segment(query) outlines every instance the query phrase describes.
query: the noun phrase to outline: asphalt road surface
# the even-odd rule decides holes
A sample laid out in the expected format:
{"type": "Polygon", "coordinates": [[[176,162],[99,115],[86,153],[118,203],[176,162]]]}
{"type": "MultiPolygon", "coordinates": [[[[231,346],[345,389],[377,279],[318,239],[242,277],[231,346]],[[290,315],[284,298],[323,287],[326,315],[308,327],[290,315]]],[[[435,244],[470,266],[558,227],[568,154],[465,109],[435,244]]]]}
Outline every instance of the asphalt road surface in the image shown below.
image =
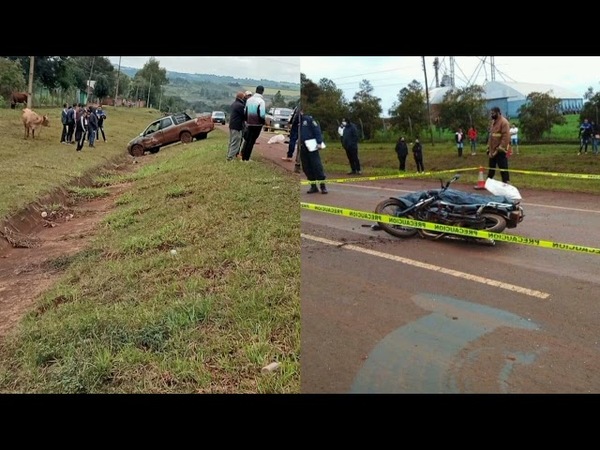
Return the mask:
{"type": "MultiPolygon", "coordinates": [[[[600,254],[556,249],[498,241],[492,246],[448,239],[432,241],[416,237],[401,239],[371,228],[374,222],[317,211],[301,209],[302,246],[302,325],[301,380],[303,393],[587,393],[600,391],[600,254]]],[[[547,241],[600,248],[600,197],[592,195],[564,194],[522,191],[525,217],[521,225],[504,233],[547,241]]],[[[330,183],[328,195],[306,194],[306,186],[300,186],[300,201],[370,212],[382,198],[411,191],[439,187],[438,181],[429,179],[330,183]]],[[[459,189],[472,190],[473,186],[452,185],[459,189]]]]}
{"type": "MultiPolygon", "coordinates": [[[[302,255],[301,308],[301,390],[306,393],[600,393],[600,254],[497,241],[493,247],[456,240],[426,240],[416,237],[401,239],[372,229],[370,221],[301,209],[302,255]]],[[[600,249],[600,195],[522,191],[525,221],[504,234],[600,249]]],[[[306,194],[307,185],[299,185],[300,202],[372,212],[379,200],[412,191],[439,187],[438,179],[417,179],[357,181],[329,184],[329,194],[306,194]]],[[[273,134],[262,132],[254,152],[293,173],[295,163],[282,160],[288,145],[266,143],[273,134]]],[[[454,184],[454,188],[472,191],[474,186],[454,184]]],[[[328,179],[347,178],[344,174],[328,173],[328,179]]],[[[300,182],[305,176],[296,174],[300,182]]]]}

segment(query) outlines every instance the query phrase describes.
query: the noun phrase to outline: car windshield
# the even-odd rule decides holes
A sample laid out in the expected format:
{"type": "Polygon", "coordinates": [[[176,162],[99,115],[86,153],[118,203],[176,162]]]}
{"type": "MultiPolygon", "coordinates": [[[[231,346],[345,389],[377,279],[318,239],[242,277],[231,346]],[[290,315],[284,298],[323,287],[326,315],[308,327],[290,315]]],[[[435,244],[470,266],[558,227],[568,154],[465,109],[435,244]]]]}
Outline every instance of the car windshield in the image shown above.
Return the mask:
{"type": "Polygon", "coordinates": [[[291,116],[292,112],[294,112],[290,109],[276,109],[274,113],[276,115],[287,116],[291,116]]]}
{"type": "Polygon", "coordinates": [[[213,117],[225,117],[225,114],[222,112],[214,112],[212,113],[213,117]]]}

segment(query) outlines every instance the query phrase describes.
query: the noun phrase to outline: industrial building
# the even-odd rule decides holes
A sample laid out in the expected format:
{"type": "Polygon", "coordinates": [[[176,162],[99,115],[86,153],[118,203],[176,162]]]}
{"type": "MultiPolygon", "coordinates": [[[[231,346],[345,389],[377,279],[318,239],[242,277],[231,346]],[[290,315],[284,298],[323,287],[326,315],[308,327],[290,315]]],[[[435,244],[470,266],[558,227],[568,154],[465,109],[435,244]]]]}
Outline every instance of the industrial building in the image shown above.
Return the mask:
{"type": "MultiPolygon", "coordinates": [[[[545,93],[553,97],[560,99],[560,109],[563,114],[579,114],[583,107],[584,102],[583,97],[562,87],[548,84],[544,84],[513,82],[489,81],[483,85],[487,110],[497,105],[506,117],[514,117],[518,116],[519,108],[526,103],[528,95],[533,92],[545,93]]],[[[432,106],[442,103],[445,93],[453,87],[440,87],[431,89],[430,93],[430,103],[432,106]]]]}

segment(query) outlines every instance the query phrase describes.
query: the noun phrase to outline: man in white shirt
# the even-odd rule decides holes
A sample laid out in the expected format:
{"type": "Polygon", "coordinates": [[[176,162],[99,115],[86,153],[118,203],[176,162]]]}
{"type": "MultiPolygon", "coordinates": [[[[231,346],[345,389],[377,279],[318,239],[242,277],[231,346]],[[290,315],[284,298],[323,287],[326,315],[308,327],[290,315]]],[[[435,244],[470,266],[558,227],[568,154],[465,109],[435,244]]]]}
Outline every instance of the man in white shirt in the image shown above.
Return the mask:
{"type": "Polygon", "coordinates": [[[516,155],[517,154],[519,154],[518,143],[518,127],[513,123],[512,123],[510,128],[511,146],[515,148],[516,155]]]}

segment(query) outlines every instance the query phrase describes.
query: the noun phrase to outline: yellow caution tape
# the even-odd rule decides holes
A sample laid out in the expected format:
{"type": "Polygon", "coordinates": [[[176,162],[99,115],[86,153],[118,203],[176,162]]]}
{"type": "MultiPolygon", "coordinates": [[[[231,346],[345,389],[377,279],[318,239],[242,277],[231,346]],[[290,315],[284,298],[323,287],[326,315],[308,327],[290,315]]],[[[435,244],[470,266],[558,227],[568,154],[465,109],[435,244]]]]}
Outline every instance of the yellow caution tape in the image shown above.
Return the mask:
{"type": "Polygon", "coordinates": [[[440,232],[455,234],[471,237],[489,239],[545,248],[572,251],[581,253],[594,254],[600,255],[600,248],[589,247],[575,244],[562,243],[515,235],[491,232],[441,224],[410,219],[370,212],[330,206],[301,202],[301,208],[326,213],[371,221],[387,223],[394,225],[399,225],[430,230],[440,232]]]}
{"type": "MultiPolygon", "coordinates": [[[[327,183],[338,183],[364,181],[370,181],[388,179],[417,178],[445,173],[452,173],[477,170],[478,172],[481,167],[472,167],[468,168],[464,168],[420,173],[411,173],[380,176],[343,178],[313,181],[303,180],[299,183],[303,185],[315,184],[324,182],[327,183]]],[[[600,179],[600,174],[586,174],[564,173],[543,172],[522,170],[516,169],[484,168],[485,171],[493,170],[501,172],[504,171],[534,175],[541,175],[555,177],[586,179],[596,180],[600,179]]]]}

